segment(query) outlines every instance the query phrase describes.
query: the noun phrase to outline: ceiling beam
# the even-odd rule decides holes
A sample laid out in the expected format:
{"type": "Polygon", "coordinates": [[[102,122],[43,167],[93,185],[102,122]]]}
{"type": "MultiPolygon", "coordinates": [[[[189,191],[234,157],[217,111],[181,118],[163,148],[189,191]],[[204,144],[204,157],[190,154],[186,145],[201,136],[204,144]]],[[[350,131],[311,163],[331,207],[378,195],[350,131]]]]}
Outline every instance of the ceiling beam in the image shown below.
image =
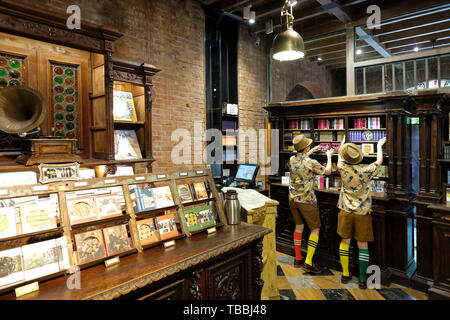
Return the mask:
{"type": "MultiPolygon", "coordinates": [[[[421,11],[428,8],[432,8],[441,5],[448,4],[448,0],[425,0],[427,1],[419,0],[408,0],[407,2],[403,1],[390,1],[383,4],[381,8],[382,12],[382,20],[384,20],[418,11],[421,11]]],[[[366,14],[355,20],[355,25],[365,25],[367,21],[367,14],[366,14]]]]}
{"type": "Polygon", "coordinates": [[[450,11],[446,11],[435,14],[414,19],[406,21],[402,21],[402,23],[397,24],[397,23],[390,25],[382,27],[379,29],[373,29],[373,35],[379,37],[404,31],[413,30],[435,25],[436,29],[444,27],[449,24],[450,20],[450,11]]]}
{"type": "Polygon", "coordinates": [[[366,31],[362,29],[362,28],[358,26],[359,27],[355,27],[355,32],[359,39],[363,40],[378,52],[384,57],[390,57],[391,55],[385,48],[377,39],[366,33],[366,31]]]}
{"type": "MultiPolygon", "coordinates": [[[[337,3],[330,0],[315,0],[321,4],[323,9],[330,12],[343,23],[348,23],[352,21],[350,14],[337,3]]],[[[361,27],[356,27],[355,32],[359,37],[359,38],[364,40],[378,52],[384,57],[389,57],[390,55],[383,46],[382,44],[381,44],[371,36],[364,31],[361,27]]]]}
{"type": "MultiPolygon", "coordinates": [[[[295,19],[296,13],[295,11],[294,13],[294,25],[305,21],[314,18],[320,17],[326,15],[327,15],[328,12],[320,7],[316,7],[311,9],[305,10],[299,10],[302,14],[303,15],[295,19]]],[[[369,0],[354,0],[340,7],[345,8],[368,1],[369,0]]],[[[331,30],[327,33],[329,33],[344,29],[344,27],[340,28],[329,29],[331,30]]],[[[274,24],[273,29],[276,30],[281,28],[281,24],[274,24]]],[[[265,31],[265,28],[261,28],[254,31],[256,33],[260,33],[265,31]]],[[[279,13],[281,13],[281,6],[278,10],[279,13]]],[[[258,20],[258,12],[256,16],[258,20]]]]}
{"type": "Polygon", "coordinates": [[[337,18],[342,22],[345,23],[351,22],[352,20],[349,13],[341,7],[338,3],[331,0],[316,0],[321,6],[322,9],[327,11],[334,15],[337,18]]]}

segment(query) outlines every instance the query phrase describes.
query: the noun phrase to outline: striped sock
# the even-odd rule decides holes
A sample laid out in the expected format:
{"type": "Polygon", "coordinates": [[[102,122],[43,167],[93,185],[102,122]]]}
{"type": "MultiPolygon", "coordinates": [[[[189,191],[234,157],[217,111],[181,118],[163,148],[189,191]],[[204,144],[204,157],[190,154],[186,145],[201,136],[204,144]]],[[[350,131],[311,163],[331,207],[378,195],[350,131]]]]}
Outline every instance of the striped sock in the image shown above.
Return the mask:
{"type": "Polygon", "coordinates": [[[303,260],[302,254],[301,253],[301,249],[302,233],[296,232],[295,231],[293,236],[294,240],[295,256],[296,261],[297,260],[303,260]]]}
{"type": "Polygon", "coordinates": [[[341,242],[339,248],[339,254],[341,262],[343,273],[344,276],[348,277],[349,275],[349,244],[347,244],[343,242],[341,242]]]}
{"type": "Polygon", "coordinates": [[[367,249],[359,249],[359,266],[360,276],[360,280],[365,282],[366,280],[366,276],[367,270],[369,263],[369,250],[367,249]]]}
{"type": "Polygon", "coordinates": [[[305,262],[306,263],[312,266],[312,259],[316,248],[318,243],[318,239],[319,239],[318,235],[312,234],[311,234],[308,241],[308,245],[307,256],[305,262]]]}

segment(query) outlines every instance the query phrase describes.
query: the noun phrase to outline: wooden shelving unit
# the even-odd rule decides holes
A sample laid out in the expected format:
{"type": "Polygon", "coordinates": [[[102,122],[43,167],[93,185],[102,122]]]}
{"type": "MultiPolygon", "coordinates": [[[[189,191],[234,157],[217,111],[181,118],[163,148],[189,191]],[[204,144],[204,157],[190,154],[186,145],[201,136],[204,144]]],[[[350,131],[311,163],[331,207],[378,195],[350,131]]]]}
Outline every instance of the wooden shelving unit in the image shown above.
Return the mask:
{"type": "MultiPolygon", "coordinates": [[[[145,174],[130,176],[111,177],[53,183],[45,185],[31,185],[0,188],[0,200],[30,196],[47,196],[51,194],[58,194],[59,216],[57,228],[28,234],[22,234],[12,237],[0,239],[0,251],[18,247],[28,244],[57,238],[62,236],[66,238],[68,246],[68,254],[71,267],[77,265],[82,269],[97,265],[112,257],[129,255],[136,252],[140,253],[146,249],[161,245],[167,241],[180,239],[201,232],[206,232],[206,229],[193,232],[189,232],[184,215],[185,206],[211,203],[215,210],[218,219],[214,227],[219,228],[227,224],[222,206],[217,202],[218,194],[210,170],[206,169],[183,171],[161,174],[145,174]],[[121,215],[77,224],[71,224],[67,207],[66,193],[76,191],[98,189],[121,186],[125,203],[125,209],[121,215]],[[133,249],[80,265],[76,261],[75,255],[76,249],[74,238],[75,234],[126,224],[133,249]],[[178,235],[172,238],[162,240],[143,246],[140,242],[136,222],[141,219],[163,215],[169,210],[176,211],[176,216],[178,235]],[[130,186],[144,184],[151,187],[156,184],[170,186],[174,206],[135,213],[130,194],[130,186]],[[177,183],[204,182],[209,186],[210,195],[207,199],[194,201],[182,204],[176,187],[177,183]]],[[[12,290],[16,287],[32,281],[37,281],[41,279],[32,279],[32,280],[20,283],[15,283],[10,286],[2,288],[0,292],[4,292],[12,290]]],[[[52,276],[56,276],[69,272],[67,270],[52,276]]]]}

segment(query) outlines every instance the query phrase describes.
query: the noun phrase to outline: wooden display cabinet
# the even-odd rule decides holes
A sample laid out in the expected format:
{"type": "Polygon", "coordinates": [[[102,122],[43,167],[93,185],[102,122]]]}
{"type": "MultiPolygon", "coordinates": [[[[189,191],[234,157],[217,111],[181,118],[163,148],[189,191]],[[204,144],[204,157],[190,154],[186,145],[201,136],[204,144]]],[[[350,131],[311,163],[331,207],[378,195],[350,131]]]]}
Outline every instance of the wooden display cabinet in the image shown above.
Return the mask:
{"type": "MultiPolygon", "coordinates": [[[[29,185],[17,187],[0,188],[0,200],[14,199],[29,196],[47,196],[51,194],[57,195],[59,216],[56,227],[48,230],[30,233],[20,233],[16,236],[0,239],[0,251],[21,247],[28,244],[61,237],[65,237],[67,244],[68,262],[71,268],[75,266],[85,269],[102,263],[106,260],[117,256],[122,257],[136,252],[141,253],[146,249],[157,247],[173,240],[174,241],[200,233],[206,233],[206,227],[195,232],[189,232],[184,213],[186,204],[199,206],[209,203],[217,214],[214,227],[219,229],[228,224],[227,223],[222,206],[217,202],[218,196],[211,173],[209,169],[188,171],[163,174],[146,174],[131,176],[112,177],[54,183],[43,185],[29,185]],[[81,221],[77,223],[71,220],[68,208],[68,194],[75,192],[87,192],[92,191],[92,197],[97,197],[97,192],[106,188],[116,188],[114,192],[120,199],[120,191],[123,196],[124,206],[122,214],[114,216],[94,219],[90,221],[81,221]],[[132,243],[131,248],[115,254],[108,254],[103,257],[83,262],[78,259],[77,250],[75,239],[76,235],[86,232],[101,230],[107,227],[126,225],[128,236],[132,243]],[[148,187],[169,186],[173,201],[173,205],[135,213],[130,193],[130,189],[139,184],[144,184],[148,187]],[[136,223],[141,219],[154,218],[164,216],[169,211],[173,211],[178,234],[164,239],[159,238],[150,245],[142,245],[136,223]],[[208,198],[182,204],[176,186],[178,184],[200,182],[206,183],[210,191],[208,198]]],[[[19,286],[36,281],[41,281],[64,274],[69,270],[62,270],[58,273],[4,286],[0,291],[7,292],[19,286]]]]}
{"type": "MultiPolygon", "coordinates": [[[[121,33],[82,21],[80,29],[68,30],[65,16],[23,6],[13,1],[2,1],[0,17],[0,60],[9,67],[6,77],[0,77],[0,87],[23,84],[41,92],[48,103],[47,117],[41,127],[43,135],[63,137],[67,139],[77,139],[76,153],[83,158],[83,167],[94,167],[98,165],[108,165],[113,172],[115,165],[125,164],[132,165],[136,172],[149,172],[154,159],[152,155],[151,105],[152,77],[160,70],[151,65],[113,58],[113,43],[123,35],[121,33]],[[136,131],[143,159],[129,160],[114,160],[114,130],[120,128],[136,131]],[[120,87],[133,93],[138,119],[136,123],[125,123],[113,122],[113,90],[120,87]]],[[[24,150],[23,141],[16,136],[0,132],[0,171],[38,170],[36,166],[25,168],[15,163],[15,159],[24,150]]]]}
{"type": "Polygon", "coordinates": [[[148,64],[135,62],[109,57],[105,58],[99,55],[94,55],[93,60],[93,79],[92,77],[93,90],[91,98],[92,104],[92,125],[91,130],[93,133],[92,138],[93,154],[94,158],[109,160],[115,160],[115,154],[114,131],[120,129],[135,130],[137,135],[143,159],[129,162],[143,162],[147,161],[151,164],[154,160],[151,149],[151,118],[152,100],[151,96],[152,82],[152,77],[160,70],[153,66],[148,64]],[[136,110],[137,122],[127,122],[114,120],[113,109],[113,91],[121,91],[132,92],[134,104],[136,110]]]}
{"type": "MultiPolygon", "coordinates": [[[[386,193],[373,193],[373,218],[375,241],[369,245],[371,264],[380,265],[384,278],[425,291],[428,289],[433,277],[433,256],[441,257],[446,255],[441,251],[445,246],[442,242],[443,230],[441,226],[434,233],[440,239],[433,242],[433,214],[428,207],[432,203],[440,202],[442,198],[441,173],[439,158],[442,135],[441,131],[448,116],[443,98],[449,89],[419,91],[411,96],[403,92],[395,92],[388,94],[374,94],[351,97],[321,99],[272,103],[264,108],[270,113],[271,129],[280,129],[280,162],[278,174],[269,177],[270,192],[271,198],[280,202],[277,224],[277,250],[294,255],[292,235],[295,226],[288,204],[288,187],[281,184],[281,177],[287,171],[290,157],[295,154],[292,150],[288,150],[290,137],[284,135],[293,131],[309,134],[316,144],[321,142],[314,136],[318,133],[338,131],[329,129],[318,130],[318,119],[344,118],[344,130],[347,142],[352,140],[357,144],[377,142],[372,142],[350,138],[350,133],[367,130],[355,127],[355,119],[365,117],[380,117],[381,122],[378,131],[386,133],[387,137],[384,153],[383,165],[386,165],[386,176],[378,179],[386,182],[386,193]],[[419,175],[413,176],[411,169],[411,133],[407,123],[407,117],[420,117],[420,164],[419,175]],[[289,127],[290,120],[310,120],[311,128],[289,127]],[[417,103],[418,109],[411,114],[404,111],[409,96],[417,103]],[[420,182],[419,194],[412,193],[411,183],[418,178],[420,182]],[[417,254],[415,254],[415,224],[417,229],[417,254]],[[440,253],[434,252],[438,247],[440,253]],[[436,246],[438,240],[440,245],[436,246]]],[[[333,268],[340,268],[338,250],[340,237],[336,234],[339,190],[335,188],[316,190],[322,223],[319,245],[315,257],[318,262],[333,268]]],[[[352,242],[350,264],[353,274],[357,274],[357,244],[352,242]]],[[[326,155],[320,152],[311,156],[322,163],[326,163],[326,155]]],[[[369,154],[364,157],[363,163],[370,163],[376,160],[376,154],[369,154]]],[[[340,143],[332,135],[331,143],[340,143]]],[[[330,180],[335,180],[338,174],[333,173],[330,180]]],[[[333,157],[333,162],[337,163],[337,153],[333,157]]],[[[446,265],[439,260],[439,266],[446,265]]],[[[305,229],[305,238],[309,232],[305,229]]]]}

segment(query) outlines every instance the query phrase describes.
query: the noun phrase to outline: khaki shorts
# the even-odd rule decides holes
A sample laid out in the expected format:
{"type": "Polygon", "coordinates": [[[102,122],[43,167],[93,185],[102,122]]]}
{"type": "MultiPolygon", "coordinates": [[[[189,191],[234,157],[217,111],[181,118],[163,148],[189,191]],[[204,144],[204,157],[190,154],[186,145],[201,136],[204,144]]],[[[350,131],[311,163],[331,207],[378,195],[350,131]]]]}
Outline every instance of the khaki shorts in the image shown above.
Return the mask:
{"type": "Polygon", "coordinates": [[[290,209],[296,224],[297,225],[301,225],[305,223],[305,221],[310,231],[321,227],[320,217],[319,210],[317,204],[311,204],[301,203],[291,200],[289,203],[290,209]]]}
{"type": "Polygon", "coordinates": [[[341,210],[338,215],[338,222],[337,233],[344,239],[349,239],[353,237],[358,241],[363,242],[369,242],[374,241],[373,229],[372,224],[372,218],[371,214],[363,215],[352,214],[343,210],[341,210]]]}

